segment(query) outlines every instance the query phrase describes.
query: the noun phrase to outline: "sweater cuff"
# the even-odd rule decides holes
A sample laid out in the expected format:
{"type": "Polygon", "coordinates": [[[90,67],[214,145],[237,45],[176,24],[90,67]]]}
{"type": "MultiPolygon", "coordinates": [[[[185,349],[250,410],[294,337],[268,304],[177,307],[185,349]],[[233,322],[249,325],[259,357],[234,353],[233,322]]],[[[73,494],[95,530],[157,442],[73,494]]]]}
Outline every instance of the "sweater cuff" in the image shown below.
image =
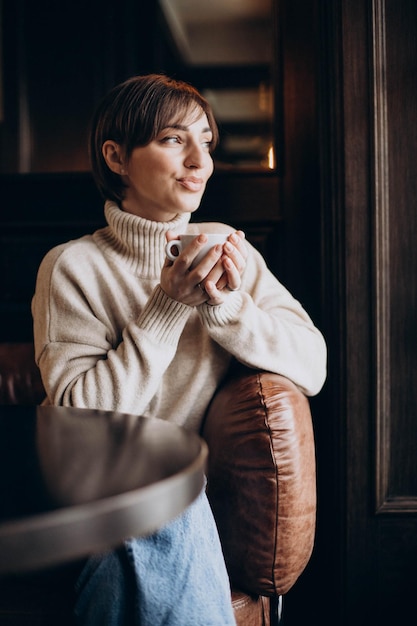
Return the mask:
{"type": "Polygon", "coordinates": [[[222,304],[214,306],[209,305],[205,303],[199,306],[197,309],[204,325],[208,328],[213,328],[223,326],[229,324],[237,319],[242,308],[243,300],[242,292],[238,291],[234,291],[229,293],[222,304]]]}
{"type": "Polygon", "coordinates": [[[162,289],[160,285],[157,285],[154,290],[137,321],[139,327],[153,337],[156,343],[165,343],[173,345],[177,344],[189,316],[193,308],[174,300],[167,295],[162,289]]]}

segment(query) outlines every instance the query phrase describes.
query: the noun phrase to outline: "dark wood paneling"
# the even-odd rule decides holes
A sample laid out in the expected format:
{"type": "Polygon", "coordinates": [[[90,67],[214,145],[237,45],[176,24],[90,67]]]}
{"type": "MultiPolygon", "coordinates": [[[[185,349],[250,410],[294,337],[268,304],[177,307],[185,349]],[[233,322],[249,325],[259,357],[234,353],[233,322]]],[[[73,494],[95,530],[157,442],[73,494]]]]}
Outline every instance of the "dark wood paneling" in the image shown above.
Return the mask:
{"type": "Polygon", "coordinates": [[[417,159],[417,82],[415,78],[417,70],[417,6],[415,2],[395,2],[391,0],[375,0],[373,29],[374,51],[374,82],[375,156],[375,238],[376,260],[376,368],[377,376],[376,397],[378,438],[377,443],[377,509],[383,513],[417,512],[417,396],[415,385],[417,374],[416,330],[417,326],[417,213],[416,209],[417,181],[414,165],[417,159]]]}
{"type": "Polygon", "coordinates": [[[43,257],[50,248],[63,242],[90,232],[104,224],[102,202],[89,174],[65,174],[61,175],[2,175],[0,179],[0,341],[23,341],[30,340],[32,336],[32,323],[30,304],[34,292],[37,270],[43,257]]]}
{"type": "Polygon", "coordinates": [[[154,70],[156,3],[152,0],[125,0],[116,3],[112,0],[73,0],[69,2],[57,2],[53,0],[15,0],[2,3],[1,37],[2,77],[4,107],[0,133],[0,171],[4,173],[49,172],[76,172],[88,170],[87,136],[90,119],[98,100],[115,84],[133,75],[154,70]]]}
{"type": "MultiPolygon", "coordinates": [[[[417,155],[416,65],[417,61],[417,7],[414,0],[355,0],[324,3],[319,4],[323,20],[322,99],[323,174],[322,178],[326,333],[332,340],[329,346],[329,375],[326,391],[337,424],[317,425],[321,513],[317,553],[330,554],[328,572],[317,566],[318,594],[327,573],[333,593],[330,607],[321,605],[322,615],[330,616],[332,623],[361,626],[403,624],[414,611],[414,591],[417,578],[417,529],[416,502],[417,472],[416,347],[417,309],[416,290],[417,260],[415,244],[417,234],[416,179],[413,170],[417,155]],[[334,481],[323,477],[323,470],[334,474],[334,481]],[[331,452],[325,452],[326,443],[333,447],[331,452]]],[[[320,613],[308,623],[321,624],[320,613]]]]}

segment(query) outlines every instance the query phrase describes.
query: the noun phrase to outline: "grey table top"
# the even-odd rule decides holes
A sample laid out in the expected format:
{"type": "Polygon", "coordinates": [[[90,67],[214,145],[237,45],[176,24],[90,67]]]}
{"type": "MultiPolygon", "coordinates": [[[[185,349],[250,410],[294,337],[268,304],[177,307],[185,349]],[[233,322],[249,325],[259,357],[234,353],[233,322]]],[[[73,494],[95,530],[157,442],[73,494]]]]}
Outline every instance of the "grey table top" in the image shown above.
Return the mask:
{"type": "Polygon", "coordinates": [[[129,537],[150,534],[178,515],[194,500],[204,487],[207,446],[200,437],[168,422],[120,413],[59,407],[13,407],[0,407],[0,574],[4,575],[44,568],[87,556],[116,546],[129,537]]]}

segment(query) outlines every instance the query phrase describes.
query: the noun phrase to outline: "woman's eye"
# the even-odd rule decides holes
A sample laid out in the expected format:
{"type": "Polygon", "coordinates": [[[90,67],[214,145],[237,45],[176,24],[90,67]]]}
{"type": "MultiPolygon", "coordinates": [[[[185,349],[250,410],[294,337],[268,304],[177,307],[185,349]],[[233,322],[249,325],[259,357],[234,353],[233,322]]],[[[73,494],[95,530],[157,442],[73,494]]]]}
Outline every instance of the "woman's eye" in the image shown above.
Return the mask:
{"type": "Polygon", "coordinates": [[[180,137],[178,136],[168,136],[161,139],[162,143],[174,144],[180,142],[180,137]]]}

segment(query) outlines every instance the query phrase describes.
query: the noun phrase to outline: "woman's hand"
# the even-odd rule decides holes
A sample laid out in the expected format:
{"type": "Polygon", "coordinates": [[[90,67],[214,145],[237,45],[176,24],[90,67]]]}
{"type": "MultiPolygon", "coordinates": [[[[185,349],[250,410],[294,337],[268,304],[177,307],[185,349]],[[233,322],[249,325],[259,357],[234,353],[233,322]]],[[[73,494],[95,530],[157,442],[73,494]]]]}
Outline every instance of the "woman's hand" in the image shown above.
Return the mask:
{"type": "MultiPolygon", "coordinates": [[[[170,297],[190,306],[197,306],[205,302],[211,305],[217,305],[223,303],[226,294],[225,290],[236,290],[240,288],[241,282],[241,276],[245,268],[247,255],[244,232],[237,231],[229,236],[227,242],[223,245],[215,245],[195,268],[191,268],[192,262],[206,242],[204,233],[197,236],[178,256],[175,261],[166,260],[161,273],[161,287],[170,297]]],[[[174,239],[178,236],[171,232],[167,232],[167,241],[174,239]]]]}
{"type": "MultiPolygon", "coordinates": [[[[192,263],[207,240],[204,234],[197,235],[190,244],[186,246],[174,261],[166,260],[161,273],[161,286],[165,293],[173,299],[191,306],[197,306],[209,300],[209,297],[204,288],[203,283],[209,276],[220,278],[224,271],[221,259],[223,252],[223,246],[219,244],[213,247],[195,268],[191,268],[192,263]]],[[[167,241],[176,239],[177,235],[171,232],[167,232],[167,241]]]]}
{"type": "Polygon", "coordinates": [[[220,276],[218,274],[218,268],[215,268],[217,272],[211,272],[201,285],[205,290],[210,298],[206,302],[211,305],[223,304],[227,290],[234,291],[240,289],[241,283],[241,277],[246,266],[247,250],[245,242],[245,234],[241,231],[237,231],[228,236],[228,240],[223,247],[223,254],[221,259],[222,267],[222,272],[220,276]]]}
{"type": "Polygon", "coordinates": [[[221,290],[226,287],[233,291],[239,289],[241,285],[241,277],[246,266],[247,250],[245,242],[245,234],[241,231],[237,231],[229,236],[227,242],[223,247],[222,263],[225,271],[220,280],[216,284],[217,289],[221,290]]]}

